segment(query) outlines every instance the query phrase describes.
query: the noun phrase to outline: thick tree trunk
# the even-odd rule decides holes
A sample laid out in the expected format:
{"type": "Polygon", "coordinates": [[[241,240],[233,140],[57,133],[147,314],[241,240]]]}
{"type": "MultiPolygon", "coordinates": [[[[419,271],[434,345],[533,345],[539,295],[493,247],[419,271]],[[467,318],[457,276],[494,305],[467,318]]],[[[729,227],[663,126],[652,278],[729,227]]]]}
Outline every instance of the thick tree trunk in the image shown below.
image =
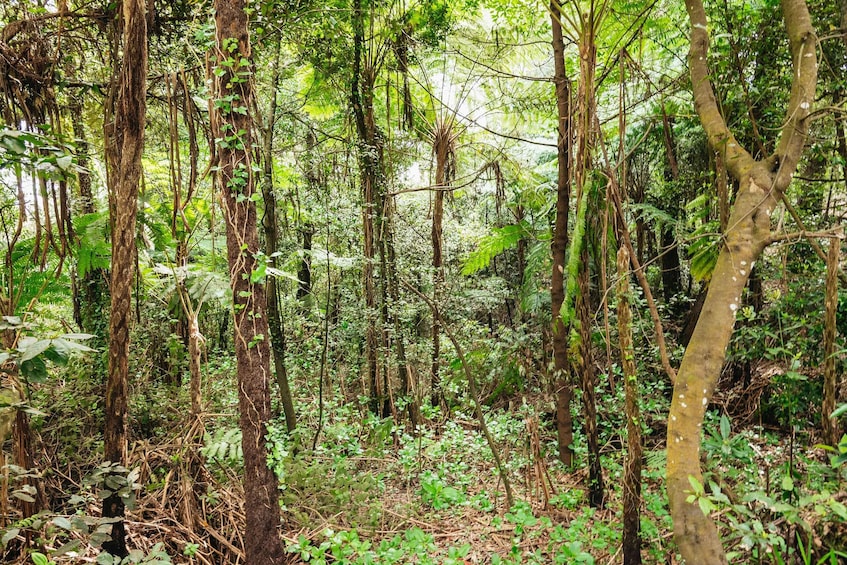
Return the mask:
{"type": "Polygon", "coordinates": [[[806,119],[814,99],[817,74],[816,38],[804,0],[783,0],[782,7],[793,62],[792,85],[784,126],[774,155],[764,161],[755,161],[749,153],[739,145],[721,116],[709,79],[707,56],[709,40],[706,14],[701,0],[685,0],[692,26],[689,62],[695,105],[713,151],[720,152],[729,173],[740,182],[738,192],[700,317],[682,361],[676,382],[669,416],[667,447],[667,486],[676,542],[687,565],[714,565],[727,562],[715,525],[700,509],[699,504],[687,500],[695,483],[704,484],[699,464],[700,437],[704,414],[717,384],[743,291],[754,263],[771,240],[770,216],[791,180],[804,146],[808,125],[806,119]]]}
{"type": "MultiPolygon", "coordinates": [[[[590,263],[587,243],[581,245],[577,278],[578,290],[575,307],[576,317],[575,330],[578,336],[578,347],[571,349],[573,373],[581,376],[584,425],[588,447],[588,471],[589,503],[598,509],[604,505],[604,486],[599,451],[599,441],[597,423],[595,384],[596,379],[591,338],[590,263]]],[[[595,124],[597,120],[595,78],[597,57],[595,33],[600,15],[592,9],[580,16],[582,27],[579,39],[579,57],[580,79],[577,112],[577,144],[574,175],[577,201],[581,202],[580,207],[588,206],[590,188],[589,177],[592,167],[592,153],[595,146],[596,135],[595,124]]],[[[589,238],[589,233],[586,225],[584,238],[589,238]]]]}
{"type": "Polygon", "coordinates": [[[625,392],[625,409],[627,436],[627,451],[624,465],[623,506],[623,551],[624,565],[641,565],[641,552],[640,523],[642,443],[638,385],[632,338],[631,315],[629,303],[629,254],[626,246],[621,246],[617,255],[618,295],[618,331],[625,392]]]}
{"type": "Polygon", "coordinates": [[[552,1],[550,5],[554,64],[554,78],[558,117],[557,156],[557,190],[556,213],[551,246],[553,264],[551,281],[552,331],[554,370],[554,384],[556,396],[556,419],[558,454],[560,461],[568,467],[573,464],[573,424],[571,410],[573,387],[568,358],[568,330],[562,322],[561,311],[564,298],[564,278],[566,255],[568,244],[568,223],[571,187],[570,178],[570,140],[571,106],[570,83],[565,72],[564,43],[557,2],[552,1]]]}
{"type": "Polygon", "coordinates": [[[252,198],[254,187],[251,159],[252,139],[250,114],[252,81],[247,77],[252,71],[252,56],[248,32],[248,20],[243,0],[216,0],[214,5],[216,30],[215,65],[211,121],[218,152],[218,179],[226,226],[228,263],[233,300],[240,422],[244,461],[245,533],[243,537],[246,564],[282,564],[285,556],[278,530],[280,523],[277,480],[267,461],[266,426],[270,416],[270,348],[268,338],[267,305],[264,285],[254,278],[259,250],[256,207],[252,198]],[[242,62],[232,65],[222,63],[233,60],[242,62]]]}
{"type": "MultiPolygon", "coordinates": [[[[110,191],[113,196],[111,296],[109,335],[108,370],[105,405],[104,456],[106,460],[123,465],[127,464],[127,408],[132,288],[136,265],[135,256],[136,212],[144,140],[147,84],[147,44],[146,5],[143,0],[124,0],[123,5],[123,54],[115,113],[115,131],[118,137],[112,141],[118,149],[118,161],[110,191]]],[[[112,539],[102,546],[111,554],[123,557],[127,555],[123,520],[112,525],[112,539]]],[[[120,496],[113,495],[104,500],[103,517],[123,517],[124,505],[120,496]]]]}

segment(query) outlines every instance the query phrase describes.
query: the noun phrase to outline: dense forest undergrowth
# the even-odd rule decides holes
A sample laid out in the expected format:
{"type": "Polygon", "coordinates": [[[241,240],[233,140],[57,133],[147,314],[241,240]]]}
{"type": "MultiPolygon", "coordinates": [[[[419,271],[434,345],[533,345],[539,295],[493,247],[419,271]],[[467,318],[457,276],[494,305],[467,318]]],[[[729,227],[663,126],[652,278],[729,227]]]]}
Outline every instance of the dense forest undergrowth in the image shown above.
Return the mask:
{"type": "Polygon", "coordinates": [[[420,564],[614,563],[832,565],[847,562],[847,410],[844,222],[847,208],[847,1],[757,0],[740,3],[603,0],[533,3],[498,0],[165,0],[77,1],[12,0],[0,8],[0,560],[23,565],[156,563],[278,565],[285,563],[420,564]]]}

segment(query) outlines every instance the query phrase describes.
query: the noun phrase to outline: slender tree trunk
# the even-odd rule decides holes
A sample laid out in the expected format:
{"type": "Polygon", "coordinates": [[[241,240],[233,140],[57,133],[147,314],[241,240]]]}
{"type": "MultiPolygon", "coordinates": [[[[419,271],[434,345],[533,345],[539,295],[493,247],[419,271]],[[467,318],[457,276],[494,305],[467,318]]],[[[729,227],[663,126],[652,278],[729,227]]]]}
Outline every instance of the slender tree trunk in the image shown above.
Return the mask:
{"type": "Polygon", "coordinates": [[[371,411],[377,413],[382,405],[385,396],[379,360],[379,335],[378,320],[380,312],[377,302],[377,290],[374,273],[374,267],[380,243],[384,193],[383,188],[384,177],[383,164],[383,139],[375,121],[373,90],[376,70],[364,50],[365,44],[364,17],[360,0],[354,0],[352,18],[354,36],[353,55],[353,74],[351,86],[351,102],[358,135],[359,149],[359,169],[363,200],[363,282],[367,323],[365,343],[365,352],[371,411]]]}
{"type": "MultiPolygon", "coordinates": [[[[433,194],[433,203],[431,237],[433,253],[432,257],[433,275],[433,299],[436,304],[440,301],[444,279],[443,254],[443,208],[445,192],[452,182],[454,174],[454,143],[455,139],[451,121],[440,118],[434,126],[433,151],[436,161],[435,184],[436,188],[433,194]]],[[[443,399],[440,384],[440,321],[437,317],[433,317],[432,331],[431,396],[431,402],[433,406],[439,405],[443,399]]]]}
{"type": "MultiPolygon", "coordinates": [[[[400,317],[395,312],[391,318],[394,333],[393,340],[396,351],[398,371],[401,382],[401,394],[408,401],[408,414],[413,430],[420,420],[420,404],[419,391],[412,371],[407,359],[404,335],[400,317]]],[[[388,260],[387,265],[388,270],[389,296],[391,302],[396,309],[400,305],[399,283],[397,270],[396,255],[394,243],[394,199],[393,195],[387,205],[385,221],[385,242],[388,260]]]]}
{"type": "Polygon", "coordinates": [[[836,315],[838,304],[838,277],[841,241],[839,237],[830,238],[827,260],[826,292],[825,301],[825,322],[823,339],[824,343],[824,391],[822,409],[823,434],[826,443],[832,446],[837,446],[841,436],[838,420],[830,417],[836,406],[836,394],[837,378],[835,358],[836,327],[836,315]]]}
{"type": "Polygon", "coordinates": [[[302,254],[298,271],[298,278],[299,282],[296,297],[300,300],[306,300],[311,295],[312,289],[311,265],[312,245],[312,238],[314,234],[314,226],[308,221],[301,226],[300,232],[302,239],[302,254]]]}
{"type": "Polygon", "coordinates": [[[252,198],[254,187],[251,153],[253,144],[250,112],[253,81],[246,76],[252,73],[252,56],[244,0],[215,0],[216,43],[214,57],[213,99],[210,105],[212,131],[217,143],[218,159],[218,179],[226,226],[228,263],[233,300],[240,421],[244,459],[245,534],[243,538],[246,563],[276,565],[285,562],[285,555],[279,535],[280,515],[277,478],[268,466],[266,443],[267,423],[270,418],[270,348],[268,338],[267,305],[264,285],[255,280],[259,248],[256,207],[252,198]],[[223,62],[233,60],[238,63],[231,65],[223,62]]]}
{"type": "Polygon", "coordinates": [[[625,392],[625,409],[627,436],[627,451],[624,465],[623,490],[623,550],[624,565],[641,565],[641,548],[640,525],[642,445],[638,384],[632,339],[631,314],[629,303],[629,252],[625,246],[621,246],[617,254],[618,296],[618,331],[625,392]]]}
{"type": "Polygon", "coordinates": [[[552,331],[554,370],[554,384],[556,396],[556,419],[558,454],[559,460],[569,468],[573,463],[573,424],[571,410],[573,387],[568,358],[568,330],[562,322],[561,311],[564,299],[564,279],[566,252],[568,245],[568,223],[571,187],[570,178],[570,144],[571,103],[570,84],[565,71],[564,44],[557,1],[550,4],[554,66],[554,78],[558,117],[557,158],[557,193],[555,221],[551,246],[553,264],[551,281],[552,331]]]}
{"type": "MultiPolygon", "coordinates": [[[[261,151],[262,159],[262,178],[261,187],[264,203],[264,216],[262,221],[265,249],[265,254],[270,258],[271,267],[277,267],[277,258],[274,254],[279,250],[279,229],[277,217],[277,208],[273,177],[273,137],[278,105],[277,90],[280,75],[279,64],[279,50],[277,50],[271,80],[271,101],[266,120],[260,131],[263,138],[261,151]]],[[[285,361],[286,345],[282,315],[280,311],[280,293],[278,280],[274,277],[268,277],[266,281],[268,321],[276,383],[286,423],[286,428],[290,433],[296,428],[297,420],[285,361]]]]}
{"type": "MultiPolygon", "coordinates": [[[[117,168],[113,177],[116,182],[110,187],[114,197],[112,243],[111,301],[109,335],[108,374],[105,403],[104,455],[106,461],[127,465],[127,408],[132,288],[136,265],[135,258],[136,211],[144,140],[147,84],[147,44],[146,5],[143,0],[123,0],[123,54],[115,113],[115,146],[119,148],[117,168]]],[[[102,546],[110,553],[122,557],[128,555],[123,520],[113,523],[111,540],[102,546]]],[[[104,500],[103,516],[122,518],[124,514],[124,505],[120,496],[113,494],[104,500]]]]}
{"type": "MultiPolygon", "coordinates": [[[[662,278],[662,285],[665,299],[668,303],[675,295],[679,293],[682,285],[681,280],[680,258],[672,226],[663,226],[659,235],[660,241],[660,259],[662,278]]],[[[679,178],[679,168],[676,156],[672,120],[667,114],[662,104],[663,130],[663,137],[668,165],[665,174],[665,182],[674,184],[679,178]]],[[[679,211],[673,209],[672,213],[676,215],[679,211]]]]}
{"type": "Polygon", "coordinates": [[[814,101],[817,77],[816,38],[805,0],[782,0],[782,7],[793,65],[791,93],[786,110],[786,118],[774,155],[758,162],[736,140],[723,119],[710,83],[707,56],[709,42],[707,17],[701,0],[685,0],[691,22],[691,45],[689,63],[695,106],[712,149],[720,153],[729,173],[739,181],[739,188],[700,318],[684,355],[676,381],[669,415],[667,447],[667,486],[676,542],[687,565],[715,565],[727,562],[715,525],[701,510],[697,502],[688,500],[696,484],[703,484],[699,453],[701,430],[705,411],[714,392],[724,361],[744,287],[754,263],[771,240],[770,217],[778,202],[782,199],[802,153],[808,128],[807,117],[814,101]]]}

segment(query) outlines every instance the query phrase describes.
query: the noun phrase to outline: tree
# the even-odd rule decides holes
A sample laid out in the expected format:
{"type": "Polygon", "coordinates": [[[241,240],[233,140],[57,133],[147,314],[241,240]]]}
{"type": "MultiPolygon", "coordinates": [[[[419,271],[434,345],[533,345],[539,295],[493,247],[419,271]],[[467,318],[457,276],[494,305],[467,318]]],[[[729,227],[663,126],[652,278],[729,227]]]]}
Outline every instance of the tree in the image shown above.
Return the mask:
{"type": "Polygon", "coordinates": [[[740,184],[702,311],[677,375],[668,423],[667,480],[671,513],[674,521],[674,536],[683,557],[688,565],[727,563],[714,522],[688,496],[703,480],[699,464],[700,432],[705,412],[716,386],[741,301],[741,295],[756,260],[771,241],[770,217],[774,209],[782,199],[794,173],[805,144],[810,108],[814,102],[817,76],[816,37],[805,0],[783,0],[781,4],[793,67],[791,91],[778,143],[772,155],[756,160],[739,144],[722,116],[711,84],[707,56],[709,41],[707,16],[701,0],[685,0],[691,24],[691,45],[688,59],[696,109],[712,149],[721,155],[728,171],[740,184]]]}
{"type": "Polygon", "coordinates": [[[552,250],[551,300],[553,325],[552,329],[554,368],[554,384],[556,395],[556,417],[558,452],[559,459],[568,467],[573,464],[573,424],[571,412],[571,402],[573,395],[572,378],[568,364],[568,332],[560,315],[565,295],[564,282],[566,252],[568,245],[568,218],[570,210],[571,182],[570,162],[571,140],[570,122],[571,102],[570,83],[565,72],[564,43],[558,5],[554,0],[550,6],[552,41],[555,74],[554,78],[557,108],[557,191],[555,220],[551,244],[552,250]]]}
{"type": "Polygon", "coordinates": [[[244,457],[245,529],[245,557],[247,563],[282,564],[284,554],[278,531],[280,519],[276,476],[268,466],[265,439],[270,412],[270,354],[265,287],[262,283],[266,266],[260,262],[253,170],[251,159],[253,140],[251,131],[252,57],[244,0],[216,0],[214,5],[216,33],[214,52],[214,69],[213,98],[210,102],[211,126],[216,145],[218,173],[217,180],[224,210],[230,283],[233,294],[234,330],[242,448],[244,457]]]}
{"type": "MultiPolygon", "coordinates": [[[[137,202],[144,142],[147,82],[147,39],[146,4],[141,0],[125,0],[122,5],[123,43],[123,56],[115,108],[113,136],[108,142],[114,143],[117,169],[111,177],[115,183],[110,186],[113,194],[111,296],[109,334],[108,376],[105,403],[104,457],[108,461],[122,465],[127,464],[127,432],[128,386],[132,287],[135,271],[135,243],[137,202]]],[[[128,554],[125,539],[123,520],[113,524],[111,541],[103,546],[109,553],[123,557],[128,554]]],[[[104,500],[103,516],[121,518],[124,514],[124,502],[119,494],[113,493],[104,500]]]]}

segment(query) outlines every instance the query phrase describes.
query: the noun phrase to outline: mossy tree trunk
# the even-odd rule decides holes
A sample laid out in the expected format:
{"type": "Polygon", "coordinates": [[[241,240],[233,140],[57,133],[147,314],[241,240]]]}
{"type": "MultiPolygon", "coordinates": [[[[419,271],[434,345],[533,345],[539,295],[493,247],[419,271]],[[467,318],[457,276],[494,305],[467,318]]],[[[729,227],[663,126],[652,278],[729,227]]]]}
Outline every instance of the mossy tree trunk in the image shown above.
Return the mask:
{"type": "Polygon", "coordinates": [[[695,107],[713,150],[720,153],[730,175],[739,182],[739,188],[701,314],[683,358],[675,384],[668,425],[667,454],[667,486],[676,542],[687,565],[714,565],[727,562],[714,522],[701,511],[698,504],[687,500],[693,489],[692,483],[703,483],[699,462],[700,433],[705,412],[716,386],[741,300],[741,296],[755,262],[771,240],[770,221],[771,214],[784,195],[802,153],[808,128],[807,117],[814,99],[817,76],[816,39],[805,0],[783,0],[781,4],[793,63],[792,84],[784,125],[774,154],[758,161],[739,145],[720,113],[709,78],[707,56],[709,40],[706,14],[701,0],[685,0],[692,27],[689,61],[695,107]]]}

